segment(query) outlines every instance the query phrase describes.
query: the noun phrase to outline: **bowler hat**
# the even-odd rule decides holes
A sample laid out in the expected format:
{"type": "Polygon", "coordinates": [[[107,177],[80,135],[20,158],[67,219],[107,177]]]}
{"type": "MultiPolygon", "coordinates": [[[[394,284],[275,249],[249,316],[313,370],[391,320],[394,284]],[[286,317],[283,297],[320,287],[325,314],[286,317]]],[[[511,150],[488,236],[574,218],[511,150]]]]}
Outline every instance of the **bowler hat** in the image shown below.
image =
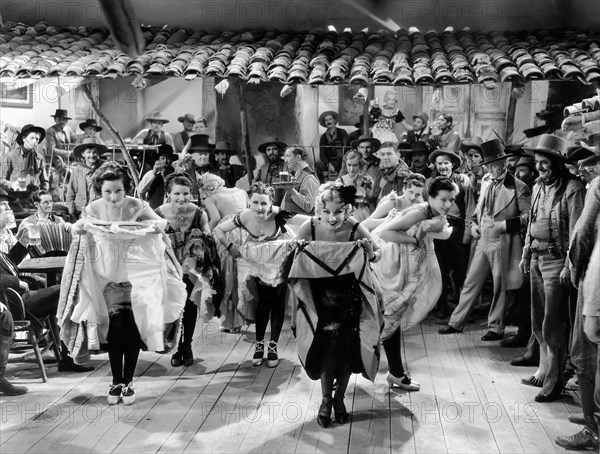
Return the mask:
{"type": "Polygon", "coordinates": [[[79,124],[79,128],[83,131],[88,127],[93,127],[97,133],[103,129],[103,128],[99,126],[98,125],[96,120],[94,119],[87,119],[86,121],[79,124]]]}
{"type": "Polygon", "coordinates": [[[196,120],[193,114],[186,113],[184,115],[177,118],[177,121],[183,123],[184,120],[188,121],[195,124],[196,122],[196,120]]]}
{"type": "Polygon", "coordinates": [[[485,165],[499,160],[509,158],[507,157],[512,156],[505,153],[504,146],[499,139],[492,139],[492,140],[481,143],[481,148],[483,159],[483,164],[485,165]]]}
{"type": "Polygon", "coordinates": [[[558,158],[564,161],[567,160],[566,152],[567,146],[567,141],[564,139],[555,135],[549,134],[542,134],[535,148],[525,148],[525,150],[535,153],[542,154],[552,157],[558,158]]]}
{"type": "Polygon", "coordinates": [[[100,155],[104,154],[108,152],[108,148],[105,146],[96,142],[95,138],[85,138],[81,144],[76,146],[73,151],[73,155],[77,158],[82,158],[82,154],[85,150],[89,148],[93,148],[97,150],[98,154],[100,155]]]}
{"type": "Polygon", "coordinates": [[[58,118],[64,118],[69,120],[72,119],[72,118],[68,116],[68,111],[64,109],[56,109],[55,114],[53,115],[51,115],[51,117],[58,118]]]}
{"type": "Polygon", "coordinates": [[[166,119],[160,111],[154,111],[147,117],[145,117],[145,121],[151,122],[150,121],[165,123],[168,123],[169,121],[170,120],[166,119]]]}
{"type": "Polygon", "coordinates": [[[266,141],[259,145],[258,148],[259,152],[264,153],[266,153],[266,148],[270,145],[276,145],[280,150],[284,150],[287,146],[284,142],[280,141],[278,137],[268,137],[266,141]]]}
{"type": "Polygon", "coordinates": [[[321,126],[325,127],[324,121],[326,116],[331,115],[334,119],[336,123],[338,123],[339,117],[338,113],[334,111],[326,111],[322,113],[321,113],[319,117],[318,121],[321,126]]]}
{"type": "Polygon", "coordinates": [[[428,123],[429,119],[429,116],[424,112],[420,112],[412,116],[413,120],[417,118],[421,118],[424,123],[428,123]]]}
{"type": "Polygon", "coordinates": [[[232,147],[230,143],[225,141],[218,141],[212,150],[215,154],[222,153],[233,154],[237,154],[237,152],[236,151],[232,149],[232,147]]]}
{"type": "Polygon", "coordinates": [[[461,149],[465,154],[471,149],[475,149],[479,151],[481,154],[481,145],[484,141],[478,136],[474,136],[476,137],[468,138],[464,138],[462,141],[461,145],[461,149]]]}
{"type": "Polygon", "coordinates": [[[23,145],[23,138],[28,134],[32,132],[37,132],[40,136],[39,142],[40,142],[45,139],[44,138],[46,134],[45,130],[41,127],[30,124],[27,124],[22,128],[20,133],[17,136],[16,140],[19,145],[23,145]]]}
{"type": "Polygon", "coordinates": [[[381,142],[377,139],[372,137],[373,136],[366,134],[362,134],[364,135],[359,136],[359,138],[351,142],[351,148],[356,149],[361,142],[367,142],[367,141],[371,142],[373,150],[373,152],[377,151],[380,147],[381,146],[381,142]]]}
{"type": "Polygon", "coordinates": [[[204,152],[208,153],[212,151],[213,147],[209,143],[209,136],[204,134],[191,135],[190,139],[191,141],[190,148],[187,149],[188,153],[200,152],[204,152]]]}
{"type": "Polygon", "coordinates": [[[426,143],[422,141],[419,141],[412,143],[411,149],[406,151],[405,154],[407,156],[412,156],[413,154],[422,153],[429,155],[430,151],[430,150],[426,143]]]}
{"type": "Polygon", "coordinates": [[[441,148],[443,149],[438,149],[433,151],[429,156],[430,163],[435,164],[436,158],[441,155],[446,155],[450,157],[453,164],[453,169],[456,170],[461,166],[462,162],[461,157],[456,154],[455,152],[450,149],[446,148],[441,148]]]}

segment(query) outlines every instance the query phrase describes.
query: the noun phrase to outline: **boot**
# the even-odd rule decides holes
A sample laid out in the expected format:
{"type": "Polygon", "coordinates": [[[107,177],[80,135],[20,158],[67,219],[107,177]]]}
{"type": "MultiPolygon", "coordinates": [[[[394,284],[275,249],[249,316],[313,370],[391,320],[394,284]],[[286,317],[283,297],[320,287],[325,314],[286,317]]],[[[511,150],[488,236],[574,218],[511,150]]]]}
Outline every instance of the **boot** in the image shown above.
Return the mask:
{"type": "Polygon", "coordinates": [[[9,396],[15,396],[24,394],[29,390],[25,387],[21,386],[16,386],[10,383],[5,377],[6,366],[7,366],[10,349],[12,342],[12,338],[7,336],[2,335],[0,339],[0,393],[9,396]]]}
{"type": "Polygon", "coordinates": [[[191,343],[187,342],[186,342],[183,347],[183,353],[182,358],[183,364],[185,367],[189,367],[193,364],[194,360],[194,358],[192,350],[191,343]]]}

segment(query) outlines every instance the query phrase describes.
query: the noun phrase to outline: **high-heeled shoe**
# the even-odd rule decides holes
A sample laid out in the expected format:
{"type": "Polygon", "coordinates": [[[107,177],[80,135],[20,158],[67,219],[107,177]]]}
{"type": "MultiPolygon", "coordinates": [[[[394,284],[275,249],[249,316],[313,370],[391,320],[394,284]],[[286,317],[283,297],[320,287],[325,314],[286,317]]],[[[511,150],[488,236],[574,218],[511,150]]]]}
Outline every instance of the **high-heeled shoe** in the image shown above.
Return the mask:
{"type": "Polygon", "coordinates": [[[321,427],[326,428],[330,427],[331,421],[331,416],[333,401],[332,397],[323,397],[319,410],[317,417],[317,422],[321,427]]]}
{"type": "Polygon", "coordinates": [[[344,397],[339,397],[336,395],[333,401],[333,408],[335,415],[335,421],[340,424],[345,424],[348,422],[349,416],[345,406],[344,401],[343,402],[344,397]]]}
{"type": "Polygon", "coordinates": [[[183,353],[179,350],[174,354],[172,355],[171,359],[171,363],[172,367],[178,367],[182,365],[183,363],[183,353]]]}
{"type": "Polygon", "coordinates": [[[409,374],[406,373],[400,377],[396,377],[390,373],[387,374],[386,380],[390,388],[396,386],[408,391],[420,391],[420,384],[412,380],[409,374]]]}

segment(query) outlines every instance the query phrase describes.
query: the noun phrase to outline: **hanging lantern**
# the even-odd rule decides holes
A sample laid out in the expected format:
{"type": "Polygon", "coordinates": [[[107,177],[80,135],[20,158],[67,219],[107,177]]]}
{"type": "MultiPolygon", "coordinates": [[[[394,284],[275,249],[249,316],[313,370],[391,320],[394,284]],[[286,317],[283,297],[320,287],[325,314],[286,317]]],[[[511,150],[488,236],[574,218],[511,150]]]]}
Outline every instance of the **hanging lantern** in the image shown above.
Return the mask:
{"type": "Polygon", "coordinates": [[[283,98],[287,96],[293,92],[294,90],[294,88],[290,85],[284,85],[280,93],[280,97],[283,98]]]}

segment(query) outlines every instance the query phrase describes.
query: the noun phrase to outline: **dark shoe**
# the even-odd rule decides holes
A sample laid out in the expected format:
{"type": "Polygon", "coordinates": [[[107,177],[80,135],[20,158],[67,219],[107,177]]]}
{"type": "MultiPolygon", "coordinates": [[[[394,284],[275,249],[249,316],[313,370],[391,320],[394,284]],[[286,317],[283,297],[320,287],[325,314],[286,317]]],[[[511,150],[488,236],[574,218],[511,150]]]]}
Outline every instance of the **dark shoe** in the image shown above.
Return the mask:
{"type": "Polygon", "coordinates": [[[568,415],[568,421],[572,423],[582,425],[586,425],[588,422],[585,417],[583,413],[577,413],[573,414],[568,415]]]}
{"type": "Polygon", "coordinates": [[[110,385],[107,397],[107,401],[109,405],[115,405],[119,403],[121,399],[122,389],[123,391],[124,384],[117,384],[115,385],[110,385]]]}
{"type": "Polygon", "coordinates": [[[255,352],[253,356],[252,364],[255,366],[260,366],[262,363],[264,355],[264,345],[265,345],[264,341],[257,341],[255,344],[255,352]]]}
{"type": "Polygon", "coordinates": [[[348,422],[349,416],[345,406],[344,401],[343,402],[344,397],[339,397],[336,395],[333,402],[333,408],[335,415],[335,421],[340,424],[345,424],[348,422]]]}
{"type": "Polygon", "coordinates": [[[524,337],[517,334],[517,335],[510,337],[505,339],[500,342],[500,346],[504,348],[518,348],[527,346],[527,345],[529,338],[524,338],[524,337]]]}
{"type": "Polygon", "coordinates": [[[81,373],[90,372],[96,369],[90,366],[86,366],[77,364],[70,358],[61,360],[58,364],[58,372],[68,372],[81,373]]]}
{"type": "Polygon", "coordinates": [[[190,344],[184,347],[184,348],[182,356],[182,360],[183,364],[185,367],[189,367],[193,364],[194,360],[193,352],[190,344]]]}
{"type": "Polygon", "coordinates": [[[128,385],[124,386],[121,394],[121,398],[124,404],[127,405],[132,405],[135,401],[135,392],[133,384],[131,381],[128,385]]]}
{"type": "Polygon", "coordinates": [[[535,397],[535,401],[539,403],[543,403],[552,402],[558,399],[562,396],[562,392],[565,387],[560,383],[556,383],[554,387],[549,394],[540,393],[535,397]]]}
{"type": "Polygon", "coordinates": [[[557,437],[555,443],[559,446],[568,450],[589,450],[598,451],[599,447],[599,437],[586,427],[579,432],[571,436],[557,437]]]}
{"type": "Polygon", "coordinates": [[[496,333],[496,332],[489,331],[480,339],[483,341],[497,341],[502,339],[503,338],[503,334],[496,333]]]}
{"type": "Polygon", "coordinates": [[[272,341],[270,341],[268,345],[267,354],[267,365],[269,368],[273,368],[277,366],[279,361],[278,357],[277,344],[276,342],[272,341]]]}
{"type": "Polygon", "coordinates": [[[532,376],[526,379],[521,379],[521,383],[530,386],[537,387],[541,388],[543,385],[543,380],[535,377],[536,376],[532,376]]]}
{"type": "Polygon", "coordinates": [[[331,422],[331,416],[333,401],[332,397],[323,397],[319,410],[317,417],[317,422],[321,427],[326,428],[330,426],[331,422]]]}
{"type": "Polygon", "coordinates": [[[511,366],[524,367],[538,367],[539,365],[539,361],[535,361],[531,359],[528,359],[524,357],[520,357],[510,361],[511,366]]]}
{"type": "Polygon", "coordinates": [[[171,363],[172,367],[178,367],[182,365],[183,363],[183,355],[181,351],[179,350],[174,354],[172,355],[171,359],[171,363]]]}
{"type": "Polygon", "coordinates": [[[459,330],[449,325],[445,327],[438,330],[438,334],[445,335],[458,333],[462,333],[462,330],[459,330]]]}
{"type": "Polygon", "coordinates": [[[14,396],[21,395],[27,393],[28,389],[27,387],[14,385],[8,381],[5,377],[0,380],[0,393],[9,396],[14,396]]]}

